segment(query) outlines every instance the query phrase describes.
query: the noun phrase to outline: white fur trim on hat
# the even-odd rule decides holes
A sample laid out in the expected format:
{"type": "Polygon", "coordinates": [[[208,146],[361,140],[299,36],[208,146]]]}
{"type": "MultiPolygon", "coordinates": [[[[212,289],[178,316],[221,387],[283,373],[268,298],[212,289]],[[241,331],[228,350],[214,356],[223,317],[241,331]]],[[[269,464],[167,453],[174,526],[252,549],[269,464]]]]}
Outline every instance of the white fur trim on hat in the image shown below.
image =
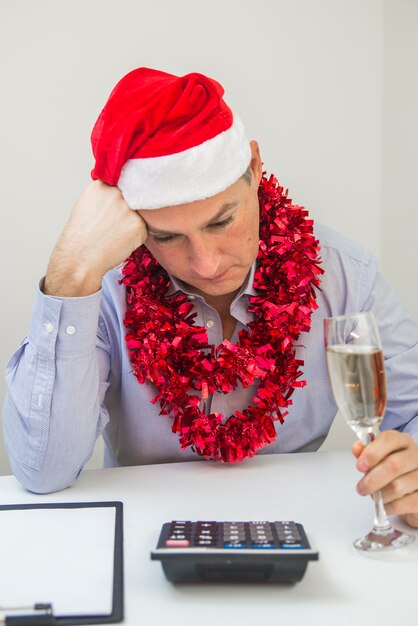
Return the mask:
{"type": "Polygon", "coordinates": [[[207,198],[221,192],[238,180],[245,172],[251,160],[251,149],[240,118],[234,114],[233,123],[229,129],[195,147],[170,155],[157,157],[133,159],[128,160],[123,167],[119,178],[118,185],[127,204],[133,209],[154,209],[191,202],[207,198]]]}

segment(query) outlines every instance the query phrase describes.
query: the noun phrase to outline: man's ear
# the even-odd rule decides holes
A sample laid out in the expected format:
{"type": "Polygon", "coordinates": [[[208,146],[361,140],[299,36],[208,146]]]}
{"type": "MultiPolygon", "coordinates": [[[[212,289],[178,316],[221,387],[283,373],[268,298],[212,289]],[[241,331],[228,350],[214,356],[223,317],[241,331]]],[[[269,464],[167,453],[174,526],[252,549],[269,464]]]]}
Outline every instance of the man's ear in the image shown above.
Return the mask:
{"type": "Polygon", "coordinates": [[[253,140],[250,142],[251,152],[251,158],[250,167],[253,173],[254,178],[257,188],[262,178],[262,163],[260,155],[259,147],[257,141],[253,140]]]}

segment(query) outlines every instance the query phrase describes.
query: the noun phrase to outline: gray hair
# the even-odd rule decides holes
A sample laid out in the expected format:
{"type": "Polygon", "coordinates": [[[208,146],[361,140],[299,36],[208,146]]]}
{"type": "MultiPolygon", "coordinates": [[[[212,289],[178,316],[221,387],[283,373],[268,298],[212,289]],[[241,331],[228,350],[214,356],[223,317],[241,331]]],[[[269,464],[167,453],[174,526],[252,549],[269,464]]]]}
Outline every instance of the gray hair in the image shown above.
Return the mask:
{"type": "Polygon", "coordinates": [[[242,176],[243,179],[250,185],[251,185],[253,173],[252,172],[251,166],[249,165],[247,169],[242,176]]]}

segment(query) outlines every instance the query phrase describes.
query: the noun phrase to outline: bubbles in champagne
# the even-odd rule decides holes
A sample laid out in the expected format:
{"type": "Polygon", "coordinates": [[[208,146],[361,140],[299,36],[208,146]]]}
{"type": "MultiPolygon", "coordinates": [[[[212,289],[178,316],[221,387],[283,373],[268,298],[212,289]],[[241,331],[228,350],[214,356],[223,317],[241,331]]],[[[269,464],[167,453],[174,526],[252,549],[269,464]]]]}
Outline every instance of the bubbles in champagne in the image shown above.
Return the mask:
{"type": "Polygon", "coordinates": [[[373,431],[382,420],[386,404],[386,382],[383,357],[382,351],[374,346],[343,344],[328,346],[326,351],[328,368],[332,387],[338,408],[347,422],[355,432],[362,430],[373,431]]]}

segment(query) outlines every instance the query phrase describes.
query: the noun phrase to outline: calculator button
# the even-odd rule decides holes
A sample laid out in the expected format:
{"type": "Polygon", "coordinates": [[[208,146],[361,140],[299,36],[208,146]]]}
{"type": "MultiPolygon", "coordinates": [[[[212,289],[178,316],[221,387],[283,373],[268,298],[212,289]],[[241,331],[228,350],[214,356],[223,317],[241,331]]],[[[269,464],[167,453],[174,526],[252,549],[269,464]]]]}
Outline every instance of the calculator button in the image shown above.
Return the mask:
{"type": "Polygon", "coordinates": [[[254,543],[252,546],[253,549],[273,549],[276,547],[274,543],[270,543],[266,542],[267,543],[262,542],[264,543],[254,543]]]}
{"type": "Polygon", "coordinates": [[[298,527],[294,525],[292,526],[289,525],[285,526],[277,526],[276,524],[276,530],[278,535],[287,535],[291,533],[292,534],[299,534],[299,532],[297,528],[298,527]]]}
{"type": "Polygon", "coordinates": [[[289,536],[279,542],[283,545],[302,545],[302,542],[300,537],[289,537],[289,536]]]}
{"type": "Polygon", "coordinates": [[[190,545],[190,541],[186,539],[167,539],[165,543],[166,547],[175,547],[173,548],[189,547],[190,545]]]}
{"type": "Polygon", "coordinates": [[[256,538],[262,538],[266,539],[267,538],[271,540],[273,540],[273,535],[271,531],[260,531],[256,532],[250,531],[250,535],[251,539],[256,538]]]}
{"type": "Polygon", "coordinates": [[[293,540],[297,539],[300,540],[300,537],[298,533],[292,533],[288,532],[290,533],[286,533],[280,534],[278,535],[280,539],[285,540],[290,539],[288,540],[293,540]]]}
{"type": "Polygon", "coordinates": [[[170,532],[184,532],[182,533],[190,532],[193,526],[189,523],[172,523],[170,527],[170,532]]]}
{"type": "Polygon", "coordinates": [[[288,522],[276,522],[275,525],[277,528],[284,527],[296,527],[296,523],[294,522],[286,521],[288,522]]]}
{"type": "Polygon", "coordinates": [[[245,549],[246,547],[246,543],[232,542],[230,543],[224,543],[224,546],[222,546],[226,549],[245,549]]]}
{"type": "Polygon", "coordinates": [[[270,539],[265,535],[255,535],[257,536],[250,537],[252,543],[268,543],[272,542],[272,538],[270,539]]]}
{"type": "Polygon", "coordinates": [[[282,543],[281,545],[280,543],[280,548],[285,549],[304,549],[304,545],[299,543],[282,543]]]}

